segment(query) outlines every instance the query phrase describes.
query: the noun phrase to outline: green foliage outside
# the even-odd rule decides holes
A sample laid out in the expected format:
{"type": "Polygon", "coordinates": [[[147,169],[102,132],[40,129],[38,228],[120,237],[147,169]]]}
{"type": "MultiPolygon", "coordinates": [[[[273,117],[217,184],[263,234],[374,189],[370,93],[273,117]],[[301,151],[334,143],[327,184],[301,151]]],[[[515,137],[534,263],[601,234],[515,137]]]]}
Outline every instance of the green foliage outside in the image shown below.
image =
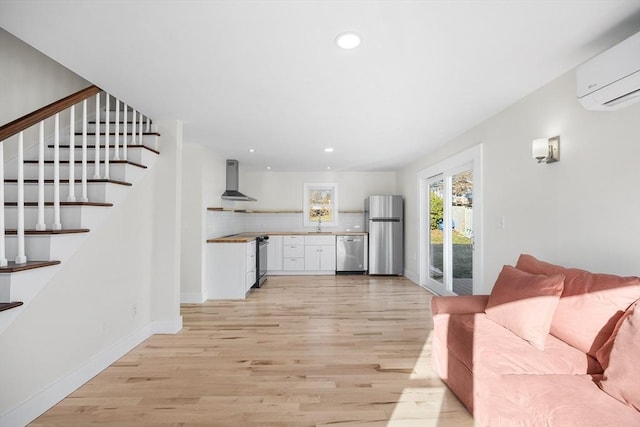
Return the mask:
{"type": "Polygon", "coordinates": [[[443,199],[439,196],[433,192],[430,192],[430,226],[431,230],[438,230],[439,226],[443,221],[443,214],[444,210],[443,199]]]}

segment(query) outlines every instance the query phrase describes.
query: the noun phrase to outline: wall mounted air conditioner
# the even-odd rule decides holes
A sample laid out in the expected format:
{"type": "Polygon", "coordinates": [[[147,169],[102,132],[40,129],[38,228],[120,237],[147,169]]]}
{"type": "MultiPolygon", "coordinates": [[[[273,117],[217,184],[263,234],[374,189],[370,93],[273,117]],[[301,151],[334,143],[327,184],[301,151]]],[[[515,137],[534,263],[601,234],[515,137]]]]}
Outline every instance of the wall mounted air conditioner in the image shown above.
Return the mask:
{"type": "Polygon", "coordinates": [[[639,32],[588,61],[577,68],[577,96],[583,107],[589,110],[610,111],[619,109],[640,101],[640,32],[639,32]]]}

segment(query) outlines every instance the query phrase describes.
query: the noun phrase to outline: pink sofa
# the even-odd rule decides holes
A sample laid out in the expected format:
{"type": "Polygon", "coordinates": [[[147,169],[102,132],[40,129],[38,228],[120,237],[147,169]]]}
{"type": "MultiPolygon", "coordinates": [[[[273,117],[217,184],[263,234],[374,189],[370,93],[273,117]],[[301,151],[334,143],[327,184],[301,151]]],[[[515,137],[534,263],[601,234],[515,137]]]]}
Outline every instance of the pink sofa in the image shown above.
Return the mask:
{"type": "Polygon", "coordinates": [[[490,296],[433,297],[432,304],[434,325],[432,365],[440,377],[473,415],[480,426],[599,426],[640,426],[640,293],[640,277],[626,277],[590,273],[582,270],[565,268],[540,261],[529,255],[521,255],[515,268],[505,266],[499,276],[490,296]]]}

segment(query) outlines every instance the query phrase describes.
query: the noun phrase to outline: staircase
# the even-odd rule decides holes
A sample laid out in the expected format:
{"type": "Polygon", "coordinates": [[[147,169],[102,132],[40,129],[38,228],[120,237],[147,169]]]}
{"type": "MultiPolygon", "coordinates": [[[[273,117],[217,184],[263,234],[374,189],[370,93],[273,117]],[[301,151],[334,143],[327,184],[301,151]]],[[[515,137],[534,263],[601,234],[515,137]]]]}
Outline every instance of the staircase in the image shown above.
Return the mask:
{"type": "Polygon", "coordinates": [[[93,85],[0,128],[0,170],[0,202],[5,206],[0,212],[0,333],[2,333],[65,263],[73,256],[83,243],[127,194],[129,190],[154,163],[159,153],[157,149],[159,133],[154,132],[150,119],[93,85]],[[3,157],[12,151],[17,153],[5,162],[3,157]],[[61,121],[66,121],[66,127],[61,125],[61,121]]]}

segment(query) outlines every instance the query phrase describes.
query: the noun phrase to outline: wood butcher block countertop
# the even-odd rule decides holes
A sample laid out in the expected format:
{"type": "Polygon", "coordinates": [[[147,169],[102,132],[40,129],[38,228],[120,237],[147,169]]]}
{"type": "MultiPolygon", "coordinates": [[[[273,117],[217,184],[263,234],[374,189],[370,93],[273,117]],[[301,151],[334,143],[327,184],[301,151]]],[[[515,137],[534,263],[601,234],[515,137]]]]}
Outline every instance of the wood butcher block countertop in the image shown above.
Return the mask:
{"type": "Polygon", "coordinates": [[[366,235],[366,232],[341,231],[323,232],[304,232],[296,231],[298,232],[282,231],[270,231],[268,232],[249,232],[236,234],[227,236],[223,236],[210,239],[207,240],[207,243],[246,243],[255,240],[258,236],[267,235],[335,235],[333,236],[341,235],[366,235]]]}

